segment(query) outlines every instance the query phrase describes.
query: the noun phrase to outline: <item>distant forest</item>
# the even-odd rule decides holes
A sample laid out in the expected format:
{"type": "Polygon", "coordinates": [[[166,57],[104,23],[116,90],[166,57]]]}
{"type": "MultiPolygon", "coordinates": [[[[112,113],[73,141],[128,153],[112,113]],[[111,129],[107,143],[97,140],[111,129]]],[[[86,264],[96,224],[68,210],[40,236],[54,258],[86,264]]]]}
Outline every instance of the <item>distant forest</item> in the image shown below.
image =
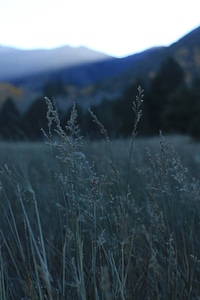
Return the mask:
{"type": "MultiPolygon", "coordinates": [[[[104,126],[109,134],[110,138],[126,137],[130,136],[133,129],[134,119],[134,114],[132,108],[132,103],[137,94],[137,88],[140,84],[144,90],[143,116],[140,123],[139,132],[141,136],[147,136],[158,135],[160,129],[165,134],[187,134],[198,140],[200,139],[200,78],[198,74],[195,80],[189,85],[186,83],[184,71],[174,58],[168,57],[162,63],[156,75],[147,83],[143,83],[142,79],[138,78],[133,84],[129,85],[125,88],[122,96],[114,100],[102,99],[101,104],[90,107],[93,112],[104,126]]],[[[17,108],[13,100],[9,98],[4,102],[0,112],[0,140],[40,140],[44,138],[41,128],[47,131],[47,121],[46,117],[47,111],[47,106],[43,97],[35,100],[25,113],[20,113],[17,108]]],[[[94,123],[89,112],[84,110],[80,107],[76,106],[78,113],[78,123],[80,126],[80,134],[89,138],[94,139],[100,138],[100,131],[94,123]]],[[[44,89],[44,95],[49,96],[51,100],[62,93],[62,81],[57,85],[47,85],[44,89]]],[[[61,124],[64,128],[70,115],[70,110],[59,112],[61,124]]]]}

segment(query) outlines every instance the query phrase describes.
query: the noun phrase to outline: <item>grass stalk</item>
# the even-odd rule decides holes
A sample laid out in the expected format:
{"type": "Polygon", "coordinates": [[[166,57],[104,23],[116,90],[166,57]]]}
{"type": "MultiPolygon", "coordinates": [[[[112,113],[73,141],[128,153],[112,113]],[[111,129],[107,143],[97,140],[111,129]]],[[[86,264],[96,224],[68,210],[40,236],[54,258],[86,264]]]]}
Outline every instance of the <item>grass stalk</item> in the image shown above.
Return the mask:
{"type": "Polygon", "coordinates": [[[40,220],[34,192],[32,191],[31,190],[35,206],[37,218],[37,225],[39,226],[40,240],[40,241],[42,245],[42,256],[41,254],[38,246],[30,223],[29,218],[26,211],[23,201],[21,193],[20,187],[18,184],[18,188],[17,186],[19,200],[21,205],[24,217],[26,221],[29,233],[34,246],[36,252],[40,263],[40,267],[41,277],[43,280],[43,282],[48,293],[48,296],[50,300],[53,300],[52,292],[51,288],[50,279],[50,275],[48,269],[47,261],[46,258],[46,254],[44,245],[44,241],[42,231],[40,220]]]}

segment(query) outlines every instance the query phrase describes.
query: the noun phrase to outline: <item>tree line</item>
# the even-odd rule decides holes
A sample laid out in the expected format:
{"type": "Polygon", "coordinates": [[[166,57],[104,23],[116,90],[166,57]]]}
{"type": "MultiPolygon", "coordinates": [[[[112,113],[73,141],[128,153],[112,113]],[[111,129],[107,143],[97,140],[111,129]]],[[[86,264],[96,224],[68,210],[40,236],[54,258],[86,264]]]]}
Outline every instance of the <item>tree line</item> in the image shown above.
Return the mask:
{"type": "MultiPolygon", "coordinates": [[[[134,84],[130,84],[125,88],[122,96],[114,100],[103,99],[99,105],[92,106],[91,109],[106,129],[111,138],[124,137],[129,137],[133,129],[134,119],[134,114],[131,108],[136,95],[138,85],[141,85],[145,91],[145,97],[143,105],[143,116],[140,125],[140,134],[146,136],[157,135],[161,129],[164,133],[172,133],[188,134],[196,139],[200,139],[200,77],[197,76],[189,86],[186,82],[184,71],[175,59],[171,57],[167,57],[162,63],[155,77],[151,79],[148,83],[143,83],[142,79],[135,80],[134,84]]],[[[3,105],[0,112],[0,139],[7,140],[40,140],[44,137],[40,128],[47,129],[47,121],[46,119],[47,107],[43,97],[37,99],[33,102],[25,113],[20,113],[12,99],[8,98],[3,105]]],[[[80,125],[81,134],[93,139],[100,137],[100,131],[94,123],[89,112],[84,110],[79,106],[77,106],[78,116],[78,122],[80,125]]],[[[56,84],[47,84],[43,89],[53,97],[60,93],[64,93],[61,81],[56,84]]],[[[61,123],[64,127],[70,115],[70,110],[60,112],[61,123]]]]}

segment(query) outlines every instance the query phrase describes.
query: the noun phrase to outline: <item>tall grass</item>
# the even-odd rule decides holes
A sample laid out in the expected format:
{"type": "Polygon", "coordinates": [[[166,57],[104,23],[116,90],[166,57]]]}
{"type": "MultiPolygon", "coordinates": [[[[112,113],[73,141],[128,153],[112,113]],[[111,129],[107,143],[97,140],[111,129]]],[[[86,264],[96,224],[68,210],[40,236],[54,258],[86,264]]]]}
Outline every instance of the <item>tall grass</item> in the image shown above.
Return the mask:
{"type": "MultiPolygon", "coordinates": [[[[111,141],[103,125],[91,111],[91,116],[102,133],[103,140],[98,142],[90,142],[80,137],[76,108],[73,104],[70,118],[65,127],[61,127],[57,113],[50,100],[46,97],[48,132],[44,132],[46,144],[16,145],[13,152],[10,145],[5,145],[6,151],[2,153],[1,182],[0,188],[1,206],[0,261],[0,299],[121,299],[199,299],[200,291],[200,244],[199,233],[200,211],[200,183],[194,176],[199,174],[198,152],[193,156],[196,160],[194,173],[182,163],[183,147],[180,147],[180,156],[172,144],[161,135],[151,146],[152,140],[137,140],[138,126],[142,113],[143,90],[139,87],[137,96],[133,103],[133,132],[131,140],[111,141]]],[[[183,140],[183,145],[187,145],[187,140],[183,140]]]]}

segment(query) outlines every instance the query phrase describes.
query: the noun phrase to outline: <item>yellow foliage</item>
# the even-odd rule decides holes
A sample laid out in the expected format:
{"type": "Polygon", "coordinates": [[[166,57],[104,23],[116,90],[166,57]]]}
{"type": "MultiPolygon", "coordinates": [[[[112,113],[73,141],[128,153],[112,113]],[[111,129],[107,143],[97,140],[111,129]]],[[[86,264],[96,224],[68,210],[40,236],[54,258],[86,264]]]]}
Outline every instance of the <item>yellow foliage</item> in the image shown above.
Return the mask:
{"type": "Polygon", "coordinates": [[[0,104],[2,104],[7,98],[11,97],[13,99],[19,99],[23,97],[23,91],[22,89],[15,86],[11,84],[2,82],[1,84],[0,82],[0,104]]]}

